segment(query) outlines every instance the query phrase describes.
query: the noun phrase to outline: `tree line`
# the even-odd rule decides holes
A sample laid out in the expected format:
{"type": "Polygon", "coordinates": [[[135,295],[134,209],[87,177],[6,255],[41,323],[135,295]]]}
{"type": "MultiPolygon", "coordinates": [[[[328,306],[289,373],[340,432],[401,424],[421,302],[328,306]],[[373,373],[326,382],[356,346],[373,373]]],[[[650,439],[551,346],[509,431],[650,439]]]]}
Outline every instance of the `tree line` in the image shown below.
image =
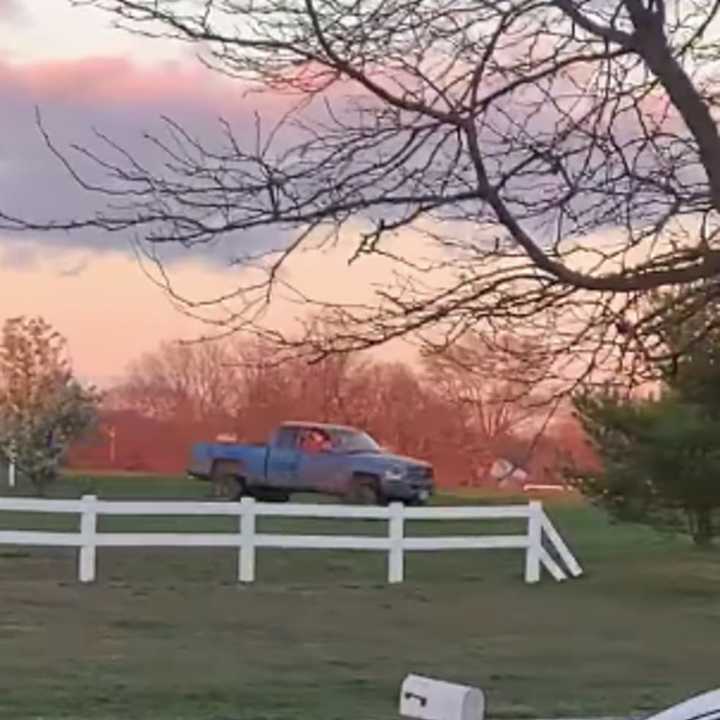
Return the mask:
{"type": "Polygon", "coordinates": [[[301,358],[281,358],[266,341],[236,336],[221,342],[189,344],[167,342],[133,362],[121,382],[101,393],[77,380],[67,357],[65,339],[41,318],[12,318],[5,322],[0,343],[0,454],[17,465],[41,495],[55,479],[64,461],[77,462],[90,447],[104,451],[109,439],[111,452],[99,465],[115,469],[151,470],[152,460],[168,452],[175,470],[182,469],[192,442],[222,435],[244,442],[262,441],[281,420],[299,419],[355,425],[370,432],[392,451],[431,459],[441,485],[492,485],[504,480],[494,472],[498,460],[533,473],[535,482],[567,482],[618,520],[645,523],[664,530],[688,533],[697,545],[709,545],[717,532],[720,488],[720,308],[710,302],[692,323],[677,316],[674,294],[662,294],[653,301],[674,319],[664,325],[663,338],[670,360],[658,365],[654,393],[639,395],[611,382],[601,387],[580,386],[565,405],[547,389],[544,348],[507,337],[499,344],[475,333],[442,350],[424,355],[417,366],[350,355],[331,355],[311,365],[301,358]],[[712,328],[699,336],[693,322],[712,328]],[[144,447],[150,457],[136,457],[144,447]],[[131,451],[118,452],[117,442],[131,451]]]}
{"type": "MultiPolygon", "coordinates": [[[[424,353],[416,364],[377,360],[356,353],[332,355],[312,364],[300,357],[280,357],[272,343],[261,339],[242,337],[198,344],[167,342],[132,362],[124,378],[108,392],[103,406],[107,426],[112,426],[116,443],[115,462],[137,470],[157,462],[164,449],[149,440],[151,433],[172,435],[173,457],[166,460],[168,469],[178,470],[186,460],[190,442],[225,435],[244,441],[264,441],[272,428],[284,420],[297,419],[353,425],[370,432],[384,445],[399,453],[432,459],[442,483],[475,486],[493,482],[492,467],[500,457],[532,474],[540,482],[562,482],[561,468],[571,456],[582,459],[584,452],[578,427],[567,429],[573,422],[543,382],[548,363],[541,348],[509,337],[491,342],[476,332],[450,348],[424,353]]],[[[86,452],[84,462],[92,462],[93,454],[86,452]]],[[[79,462],[84,457],[78,449],[74,456],[79,462]]],[[[96,463],[104,457],[95,453],[96,463]]],[[[100,444],[107,450],[108,439],[100,444]]]]}

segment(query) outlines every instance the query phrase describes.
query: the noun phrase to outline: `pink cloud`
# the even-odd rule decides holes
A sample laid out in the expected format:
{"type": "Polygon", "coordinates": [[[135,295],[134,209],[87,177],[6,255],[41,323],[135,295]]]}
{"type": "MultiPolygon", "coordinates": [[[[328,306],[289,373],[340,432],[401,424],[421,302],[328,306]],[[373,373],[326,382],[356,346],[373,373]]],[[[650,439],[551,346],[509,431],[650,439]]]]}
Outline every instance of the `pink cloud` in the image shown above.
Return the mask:
{"type": "Polygon", "coordinates": [[[72,103],[76,106],[104,108],[110,106],[130,109],[146,106],[158,108],[184,106],[190,108],[202,107],[208,115],[216,116],[220,111],[247,112],[260,104],[265,111],[280,110],[289,102],[281,97],[267,93],[248,93],[253,88],[209,70],[196,62],[185,64],[175,61],[149,67],[137,65],[125,59],[113,57],[94,57],[81,59],[18,65],[0,63],[0,95],[9,89],[25,93],[40,104],[72,103]]]}
{"type": "Polygon", "coordinates": [[[18,0],[0,0],[0,21],[8,20],[13,21],[20,20],[23,16],[23,10],[18,0]]]}

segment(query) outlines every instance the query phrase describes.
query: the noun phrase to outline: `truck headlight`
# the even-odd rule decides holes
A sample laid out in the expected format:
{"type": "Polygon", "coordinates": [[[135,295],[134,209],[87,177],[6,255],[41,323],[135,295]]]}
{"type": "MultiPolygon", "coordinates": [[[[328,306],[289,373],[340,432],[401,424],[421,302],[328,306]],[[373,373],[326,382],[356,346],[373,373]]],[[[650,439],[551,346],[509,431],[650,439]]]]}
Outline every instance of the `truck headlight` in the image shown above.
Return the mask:
{"type": "Polygon", "coordinates": [[[405,474],[404,469],[395,467],[387,469],[384,474],[384,478],[389,481],[396,481],[404,479],[405,474]]]}

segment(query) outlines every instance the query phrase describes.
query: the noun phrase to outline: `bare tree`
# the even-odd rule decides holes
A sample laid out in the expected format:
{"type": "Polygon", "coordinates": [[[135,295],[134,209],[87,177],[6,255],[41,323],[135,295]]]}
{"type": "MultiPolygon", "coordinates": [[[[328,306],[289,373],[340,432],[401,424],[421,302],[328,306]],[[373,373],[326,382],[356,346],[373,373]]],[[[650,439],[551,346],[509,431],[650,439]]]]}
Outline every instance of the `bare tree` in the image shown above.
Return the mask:
{"type": "MultiPolygon", "coordinates": [[[[452,340],[470,327],[553,329],[554,350],[591,352],[590,369],[611,353],[649,357],[661,350],[654,340],[658,314],[644,300],[653,289],[676,285],[689,314],[719,292],[720,137],[716,126],[718,0],[271,0],[81,0],[110,12],[122,27],[149,35],[175,37],[196,46],[207,64],[232,77],[293,99],[293,107],[280,124],[267,128],[258,120],[256,137],[247,144],[224,122],[217,142],[202,141],[168,118],[164,134],[148,137],[167,162],[151,168],[101,134],[96,145],[61,151],[45,138],[78,183],[108,202],[91,217],[48,222],[1,216],[9,228],[132,230],[153,260],[166,244],[204,245],[228,238],[237,245],[237,261],[255,269],[233,296],[213,300],[236,303],[216,323],[231,331],[257,322],[257,310],[268,298],[289,256],[352,231],[358,235],[353,257],[378,253],[397,263],[397,285],[378,289],[376,304],[327,307],[337,321],[332,337],[310,333],[306,338],[318,353],[367,347],[404,334],[433,330],[452,340]],[[282,243],[255,256],[243,248],[243,233],[270,227],[283,231],[282,243]],[[392,239],[400,234],[411,243],[420,238],[435,244],[436,252],[422,265],[392,239]],[[436,271],[443,283],[419,279],[436,271]]],[[[188,303],[190,313],[206,307],[188,303]]]]}
{"type": "Polygon", "coordinates": [[[144,414],[159,419],[182,418],[187,422],[192,422],[231,417],[233,413],[232,403],[236,381],[232,359],[227,345],[222,343],[184,344],[177,342],[164,342],[156,352],[147,353],[130,365],[125,381],[114,391],[115,401],[140,411],[144,414]]]}
{"type": "MultiPolygon", "coordinates": [[[[522,435],[536,437],[544,428],[556,405],[555,393],[547,378],[554,358],[543,346],[507,335],[490,337],[474,332],[457,341],[452,347],[426,355],[426,378],[433,391],[450,403],[457,414],[458,436],[463,448],[472,458],[473,473],[477,479],[483,479],[511,436],[522,435]]],[[[529,444],[527,452],[531,453],[533,447],[529,444]]]]}
{"type": "MultiPolygon", "coordinates": [[[[343,354],[324,355],[316,362],[309,365],[296,355],[287,364],[286,373],[294,379],[294,398],[298,409],[307,417],[322,421],[352,424],[357,421],[358,410],[364,394],[368,392],[368,382],[372,364],[360,354],[343,354]]],[[[325,342],[332,337],[334,331],[331,323],[326,322],[320,314],[310,318],[307,324],[309,334],[325,342]]]]}
{"type": "Polygon", "coordinates": [[[230,342],[228,351],[235,374],[235,385],[232,400],[236,431],[241,436],[252,441],[260,441],[281,421],[291,419],[288,415],[297,411],[297,399],[302,393],[302,385],[296,374],[297,368],[293,360],[279,357],[275,345],[261,338],[236,337],[230,342]]]}
{"type": "Polygon", "coordinates": [[[407,365],[396,363],[378,363],[368,368],[355,387],[352,406],[354,414],[362,425],[381,439],[383,444],[399,453],[426,455],[430,450],[430,441],[435,432],[434,425],[441,422],[441,416],[431,417],[427,412],[427,394],[415,372],[407,365]]]}

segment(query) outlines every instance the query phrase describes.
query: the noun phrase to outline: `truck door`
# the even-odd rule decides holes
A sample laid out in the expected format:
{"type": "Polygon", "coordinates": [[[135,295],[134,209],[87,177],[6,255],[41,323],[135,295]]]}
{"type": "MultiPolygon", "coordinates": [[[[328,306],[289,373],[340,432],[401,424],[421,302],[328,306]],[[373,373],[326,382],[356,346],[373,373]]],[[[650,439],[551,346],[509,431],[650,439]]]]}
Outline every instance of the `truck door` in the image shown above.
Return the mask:
{"type": "Polygon", "coordinates": [[[268,446],[268,454],[266,476],[268,487],[291,489],[297,485],[300,460],[300,453],[297,446],[298,434],[298,428],[284,427],[278,430],[268,446]]]}
{"type": "MultiPolygon", "coordinates": [[[[309,451],[302,450],[302,437],[299,438],[301,447],[297,488],[302,491],[336,494],[338,490],[342,488],[342,477],[343,463],[342,458],[335,450],[330,437],[325,434],[327,438],[327,446],[309,451]]],[[[312,429],[305,429],[304,434],[318,432],[312,429]]]]}

